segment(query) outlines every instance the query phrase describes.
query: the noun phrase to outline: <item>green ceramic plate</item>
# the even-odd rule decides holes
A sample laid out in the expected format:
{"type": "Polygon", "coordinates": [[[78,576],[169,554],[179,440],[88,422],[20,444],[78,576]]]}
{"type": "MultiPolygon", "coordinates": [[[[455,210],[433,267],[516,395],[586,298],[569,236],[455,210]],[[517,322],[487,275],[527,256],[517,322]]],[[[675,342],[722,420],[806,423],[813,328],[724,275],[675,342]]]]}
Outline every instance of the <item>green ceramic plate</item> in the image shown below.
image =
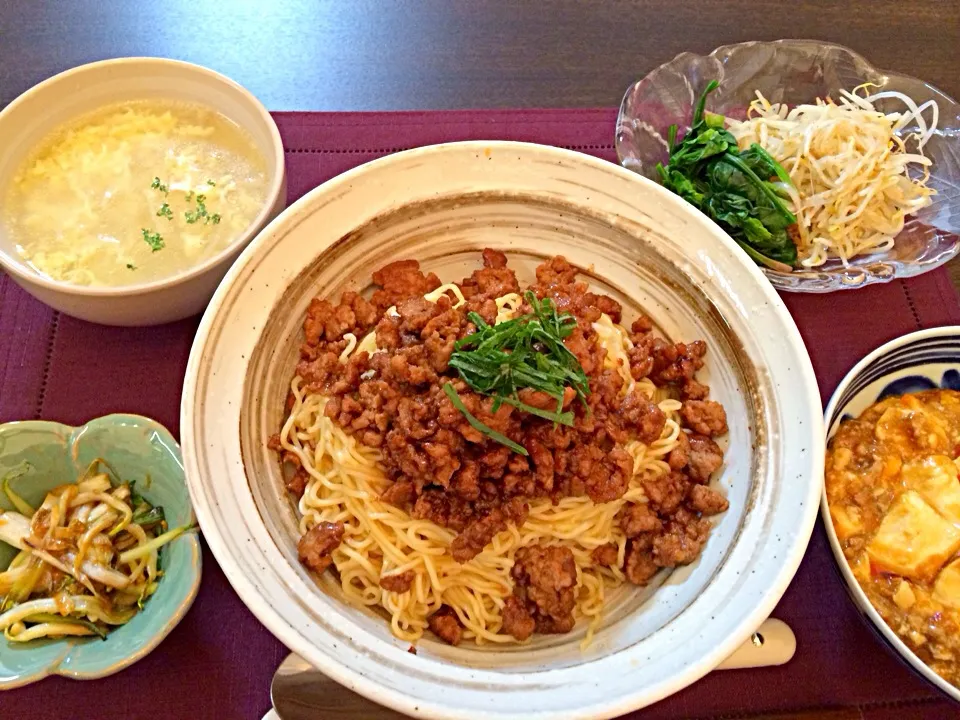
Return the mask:
{"type": "MultiPolygon", "coordinates": [[[[179,446],[168,431],[158,423],[141,416],[116,414],[98,418],[78,428],[41,420],[0,424],[0,477],[26,460],[32,469],[15,483],[16,490],[33,506],[39,505],[46,493],[56,485],[74,481],[95,457],[105,457],[124,479],[138,480],[137,490],[151,503],[163,507],[170,527],[192,522],[194,517],[186,487],[179,446]]],[[[83,638],[37,641],[20,645],[0,638],[0,690],[18,687],[54,674],[80,679],[98,678],[117,672],[145,656],[162,641],[187,612],[198,591],[201,573],[200,545],[195,532],[176,539],[161,551],[160,565],[164,573],[156,593],[148,600],[143,611],[108,635],[107,639],[83,638]]],[[[0,569],[7,567],[17,551],[0,541],[0,569]]],[[[5,496],[0,492],[0,507],[11,509],[5,496]]]]}

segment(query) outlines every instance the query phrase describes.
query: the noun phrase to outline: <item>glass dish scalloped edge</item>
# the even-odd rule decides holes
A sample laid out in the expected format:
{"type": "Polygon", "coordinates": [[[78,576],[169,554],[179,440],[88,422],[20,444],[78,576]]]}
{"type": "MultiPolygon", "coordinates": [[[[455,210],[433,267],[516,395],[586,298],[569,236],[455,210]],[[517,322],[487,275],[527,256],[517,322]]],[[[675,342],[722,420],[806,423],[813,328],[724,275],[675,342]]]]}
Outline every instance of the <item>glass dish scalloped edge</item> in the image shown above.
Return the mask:
{"type": "MultiPolygon", "coordinates": [[[[821,267],[785,273],[761,268],[778,291],[818,293],[857,288],[921,274],[943,265],[960,251],[960,104],[930,84],[909,76],[877,69],[859,54],[843,46],[809,40],[782,40],[773,42],[751,42],[722,46],[705,56],[685,52],[657,68],[627,89],[620,108],[614,142],[621,165],[656,181],[656,163],[667,160],[666,131],[672,123],[687,129],[694,103],[709,81],[716,78],[720,84],[708,103],[709,110],[740,118],[758,89],[772,102],[805,103],[871,81],[881,89],[906,93],[919,104],[934,98],[939,106],[939,127],[924,149],[933,162],[929,186],[937,191],[932,204],[908,219],[892,250],[858,256],[846,265],[834,258],[821,267]]],[[[903,106],[899,103],[883,100],[876,102],[878,109],[889,111],[903,106]]],[[[903,130],[904,137],[912,131],[909,126],[903,130]]]]}

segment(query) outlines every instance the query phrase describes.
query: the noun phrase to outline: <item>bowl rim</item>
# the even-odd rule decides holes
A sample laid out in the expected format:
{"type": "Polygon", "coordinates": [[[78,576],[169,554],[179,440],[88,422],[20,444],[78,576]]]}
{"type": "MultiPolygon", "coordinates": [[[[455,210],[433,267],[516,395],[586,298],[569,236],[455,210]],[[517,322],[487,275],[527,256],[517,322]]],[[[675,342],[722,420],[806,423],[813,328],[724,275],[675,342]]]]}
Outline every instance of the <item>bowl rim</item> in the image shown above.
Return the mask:
{"type": "MultiPolygon", "coordinates": [[[[201,320],[190,355],[181,401],[181,427],[189,490],[196,491],[195,508],[205,531],[206,541],[238,596],[257,618],[292,651],[309,658],[329,677],[378,703],[419,717],[468,718],[501,718],[510,716],[501,709],[478,712],[458,710],[441,699],[425,702],[366,678],[360,670],[335,657],[319,654],[309,640],[278,609],[265,602],[255,582],[244,575],[202,494],[198,457],[207,451],[196,444],[195,425],[202,409],[196,405],[198,379],[206,373],[201,363],[209,338],[220,323],[219,312],[245,268],[278,241],[274,236],[296,223],[299,215],[316,203],[319,196],[334,195],[382,167],[411,158],[422,159],[457,148],[476,153],[500,150],[510,154],[532,151],[550,155],[552,161],[573,160],[642,184],[647,182],[657,201],[688,215],[693,209],[671,192],[621,166],[578,152],[529,142],[476,140],[437,144],[396,153],[359,165],[312,189],[271,222],[244,251],[225,276],[201,320]]],[[[822,481],[823,433],[815,432],[810,435],[809,462],[820,477],[809,482],[794,545],[784,556],[775,577],[742,624],[741,633],[732,633],[670,679],[647,689],[645,698],[634,692],[570,711],[545,710],[535,715],[540,720],[611,717],[657,702],[705,676],[755,630],[751,618],[758,624],[769,616],[791,582],[807,549],[817,515],[817,499],[822,481]]],[[[703,228],[737,257],[746,273],[756,273],[758,291],[766,295],[789,331],[787,340],[804,349],[800,335],[782,300],[753,263],[733,252],[734,242],[711,223],[703,228]]],[[[811,419],[819,421],[821,404],[817,381],[808,359],[800,371],[806,376],[807,394],[805,401],[813,412],[811,419]]],[[[545,669],[514,674],[530,676],[552,672],[545,669]]]]}
{"type": "MultiPolygon", "coordinates": [[[[951,684],[931,669],[892,629],[882,618],[857,581],[844,555],[832,521],[826,487],[824,482],[820,502],[820,512],[834,559],[845,582],[848,594],[863,615],[867,617],[882,636],[916,672],[955,700],[960,701],[960,688],[951,684]]],[[[897,349],[918,340],[942,337],[955,337],[960,343],[960,326],[942,326],[911,332],[884,343],[866,355],[851,368],[837,386],[824,412],[824,425],[828,441],[830,437],[830,419],[838,409],[847,389],[867,367],[897,349]]],[[[918,363],[915,367],[921,367],[927,363],[918,363]]]]}
{"type": "MultiPolygon", "coordinates": [[[[270,137],[270,144],[276,169],[259,212],[242,232],[219,252],[196,265],[167,277],[148,282],[117,286],[87,286],[51,279],[30,268],[15,256],[0,247],[0,266],[24,282],[63,294],[85,297],[125,297],[136,296],[181,285],[207,273],[242,248],[256,235],[255,229],[264,225],[285,186],[285,167],[284,146],[276,123],[263,104],[247,89],[222,73],[195,63],[153,56],[134,56],[102,60],[80,65],[58,73],[34,85],[19,95],[0,111],[0,127],[5,118],[33,96],[75,76],[109,67],[140,66],[148,70],[152,67],[170,66],[205,77],[207,80],[227,86],[237,92],[264,122],[270,137]]],[[[215,111],[211,104],[199,103],[215,111]]]]}
{"type": "MultiPolygon", "coordinates": [[[[180,541],[189,541],[192,557],[190,579],[183,598],[159,628],[134,650],[101,670],[89,672],[78,670],[62,670],[60,665],[70,654],[77,640],[66,638],[68,644],[63,653],[50,664],[10,680],[0,681],[0,691],[23,687],[51,676],[60,676],[78,680],[91,680],[110,676],[123,670],[147,656],[178,626],[192,606],[198,594],[202,578],[202,553],[198,533],[187,533],[180,541]]],[[[0,436],[7,429],[31,428],[63,432],[67,440],[89,425],[106,421],[127,420],[140,427],[146,427],[160,434],[172,444],[173,455],[183,471],[182,449],[172,434],[165,426],[149,417],[133,413],[112,413],[91,419],[85,423],[76,426],[49,420],[18,420],[0,423],[0,436]]],[[[183,477],[186,504],[192,518],[196,519],[184,472],[183,477]]]]}

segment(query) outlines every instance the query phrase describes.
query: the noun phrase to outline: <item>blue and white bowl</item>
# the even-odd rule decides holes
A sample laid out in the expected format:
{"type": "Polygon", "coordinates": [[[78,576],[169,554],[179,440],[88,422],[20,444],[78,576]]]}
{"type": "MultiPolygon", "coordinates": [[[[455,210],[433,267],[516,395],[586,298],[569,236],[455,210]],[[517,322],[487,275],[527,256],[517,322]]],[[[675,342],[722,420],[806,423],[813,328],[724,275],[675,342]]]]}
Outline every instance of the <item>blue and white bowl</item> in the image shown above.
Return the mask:
{"type": "MultiPolygon", "coordinates": [[[[833,394],[825,412],[828,443],[844,420],[858,416],[873,404],[888,396],[941,388],[960,390],[960,326],[948,326],[914,332],[889,342],[870,353],[849,371],[833,394]]],[[[906,645],[884,621],[865,595],[846,560],[832,523],[825,486],[821,498],[821,512],[832,550],[851,596],[863,614],[868,617],[885,640],[921,675],[954,699],[960,701],[960,690],[936,674],[906,645]]]]}

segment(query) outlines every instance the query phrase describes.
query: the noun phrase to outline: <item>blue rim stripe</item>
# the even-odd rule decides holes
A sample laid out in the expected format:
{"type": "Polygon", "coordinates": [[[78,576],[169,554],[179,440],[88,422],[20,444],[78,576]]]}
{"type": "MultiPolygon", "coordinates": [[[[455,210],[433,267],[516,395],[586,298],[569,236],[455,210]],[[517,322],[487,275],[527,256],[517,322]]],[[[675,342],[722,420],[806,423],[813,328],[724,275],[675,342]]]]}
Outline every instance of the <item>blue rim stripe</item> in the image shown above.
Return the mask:
{"type": "MultiPolygon", "coordinates": [[[[946,365],[956,365],[960,371],[960,334],[919,339],[899,347],[887,354],[878,358],[862,369],[846,388],[835,405],[836,410],[828,423],[829,428],[843,415],[846,407],[856,396],[869,386],[889,375],[933,364],[946,365]]],[[[933,387],[940,387],[940,383],[945,380],[946,375],[935,382],[929,379],[933,387]]],[[[922,384],[921,379],[926,376],[920,370],[917,377],[918,383],[922,384]]],[[[910,378],[907,376],[891,382],[910,378]]]]}
{"type": "Polygon", "coordinates": [[[957,351],[949,354],[939,352],[928,354],[920,354],[906,358],[895,364],[888,363],[883,365],[871,366],[867,369],[844,391],[839,404],[846,404],[855,395],[874,382],[892,373],[911,368],[929,364],[960,364],[960,346],[958,346],[957,351]]]}
{"type": "Polygon", "coordinates": [[[887,374],[920,365],[934,363],[960,363],[960,336],[951,336],[922,339],[896,349],[888,355],[878,358],[864,369],[846,389],[840,399],[838,405],[846,405],[852,396],[860,392],[865,387],[887,374]]]}

